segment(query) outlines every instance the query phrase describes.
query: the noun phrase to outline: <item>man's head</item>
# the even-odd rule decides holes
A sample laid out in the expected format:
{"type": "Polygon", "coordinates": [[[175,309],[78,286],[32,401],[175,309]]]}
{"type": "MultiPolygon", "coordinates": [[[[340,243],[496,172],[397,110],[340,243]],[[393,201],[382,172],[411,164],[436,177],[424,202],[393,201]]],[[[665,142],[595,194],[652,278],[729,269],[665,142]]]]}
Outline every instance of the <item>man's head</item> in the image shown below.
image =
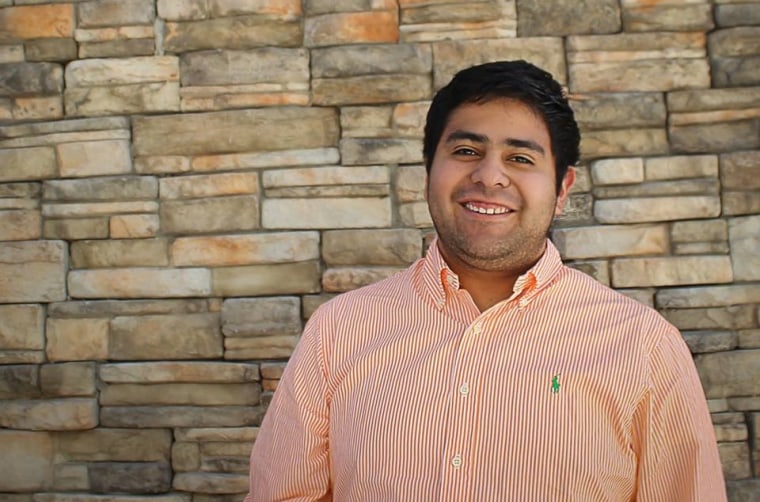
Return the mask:
{"type": "Polygon", "coordinates": [[[426,168],[429,175],[436,149],[452,112],[462,104],[483,102],[494,99],[505,98],[520,101],[535,111],[545,124],[550,136],[552,152],[555,160],[556,188],[559,191],[562,180],[569,166],[575,165],[579,158],[580,133],[572,111],[559,83],[555,81],[549,73],[527,62],[521,60],[488,63],[468,68],[457,73],[450,83],[438,91],[429,109],[424,133],[423,151],[426,168]]]}

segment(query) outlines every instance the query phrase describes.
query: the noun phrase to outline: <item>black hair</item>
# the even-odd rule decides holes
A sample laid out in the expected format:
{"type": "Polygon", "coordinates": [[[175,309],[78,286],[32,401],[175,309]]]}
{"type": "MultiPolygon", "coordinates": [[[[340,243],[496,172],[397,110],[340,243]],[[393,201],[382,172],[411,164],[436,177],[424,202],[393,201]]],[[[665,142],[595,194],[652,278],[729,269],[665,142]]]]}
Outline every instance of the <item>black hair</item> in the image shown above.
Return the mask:
{"type": "Polygon", "coordinates": [[[580,155],[579,151],[580,135],[579,128],[560,84],[546,71],[532,64],[522,60],[485,63],[459,71],[449,83],[437,92],[428,111],[424,131],[423,152],[426,170],[429,174],[436,149],[452,112],[462,104],[488,101],[492,99],[505,98],[518,100],[533,109],[543,120],[549,132],[552,153],[555,159],[556,188],[558,192],[568,167],[577,163],[580,155]]]}

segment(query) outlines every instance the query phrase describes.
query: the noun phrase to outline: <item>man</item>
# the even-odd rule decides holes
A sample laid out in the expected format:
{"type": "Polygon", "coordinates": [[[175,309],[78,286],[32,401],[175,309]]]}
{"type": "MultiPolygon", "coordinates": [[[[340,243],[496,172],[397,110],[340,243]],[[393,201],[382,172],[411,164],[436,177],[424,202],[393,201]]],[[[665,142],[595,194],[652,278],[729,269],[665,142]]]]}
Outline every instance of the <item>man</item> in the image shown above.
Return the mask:
{"type": "Polygon", "coordinates": [[[426,196],[437,235],[426,256],[392,278],[338,297],[323,305],[310,319],[280,383],[252,451],[249,501],[291,500],[382,501],[639,501],[725,500],[724,483],[709,414],[690,355],[677,330],[655,312],[564,266],[547,236],[553,217],[561,212],[576,175],[572,167],[579,158],[579,131],[561,88],[549,74],[524,61],[489,63],[463,70],[435,96],[428,114],[423,147],[428,174],[426,196]]]}

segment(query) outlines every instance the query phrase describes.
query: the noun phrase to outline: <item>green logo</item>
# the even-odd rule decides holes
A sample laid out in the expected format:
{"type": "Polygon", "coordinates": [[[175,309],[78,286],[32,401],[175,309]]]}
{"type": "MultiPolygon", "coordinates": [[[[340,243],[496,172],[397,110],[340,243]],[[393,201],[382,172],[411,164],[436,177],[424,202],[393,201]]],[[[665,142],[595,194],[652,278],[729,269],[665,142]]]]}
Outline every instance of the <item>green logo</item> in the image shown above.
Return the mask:
{"type": "Polygon", "coordinates": [[[552,377],[551,388],[551,390],[553,394],[557,394],[559,392],[560,388],[560,384],[559,379],[561,375],[557,374],[552,377]]]}

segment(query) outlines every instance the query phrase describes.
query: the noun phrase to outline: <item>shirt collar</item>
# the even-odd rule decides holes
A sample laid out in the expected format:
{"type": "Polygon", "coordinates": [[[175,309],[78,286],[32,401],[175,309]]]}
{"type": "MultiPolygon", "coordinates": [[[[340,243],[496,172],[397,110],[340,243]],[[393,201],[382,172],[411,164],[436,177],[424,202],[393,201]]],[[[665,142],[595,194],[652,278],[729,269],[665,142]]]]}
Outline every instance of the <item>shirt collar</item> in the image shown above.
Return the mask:
{"type": "MultiPolygon", "coordinates": [[[[446,300],[446,290],[459,290],[459,278],[448,266],[438,248],[438,239],[436,236],[431,243],[422,264],[421,272],[423,287],[426,293],[440,310],[444,307],[446,300]]],[[[517,279],[512,298],[521,297],[520,306],[525,306],[535,295],[546,287],[555,277],[563,266],[559,252],[552,242],[547,239],[545,251],[537,263],[517,279]]]]}

